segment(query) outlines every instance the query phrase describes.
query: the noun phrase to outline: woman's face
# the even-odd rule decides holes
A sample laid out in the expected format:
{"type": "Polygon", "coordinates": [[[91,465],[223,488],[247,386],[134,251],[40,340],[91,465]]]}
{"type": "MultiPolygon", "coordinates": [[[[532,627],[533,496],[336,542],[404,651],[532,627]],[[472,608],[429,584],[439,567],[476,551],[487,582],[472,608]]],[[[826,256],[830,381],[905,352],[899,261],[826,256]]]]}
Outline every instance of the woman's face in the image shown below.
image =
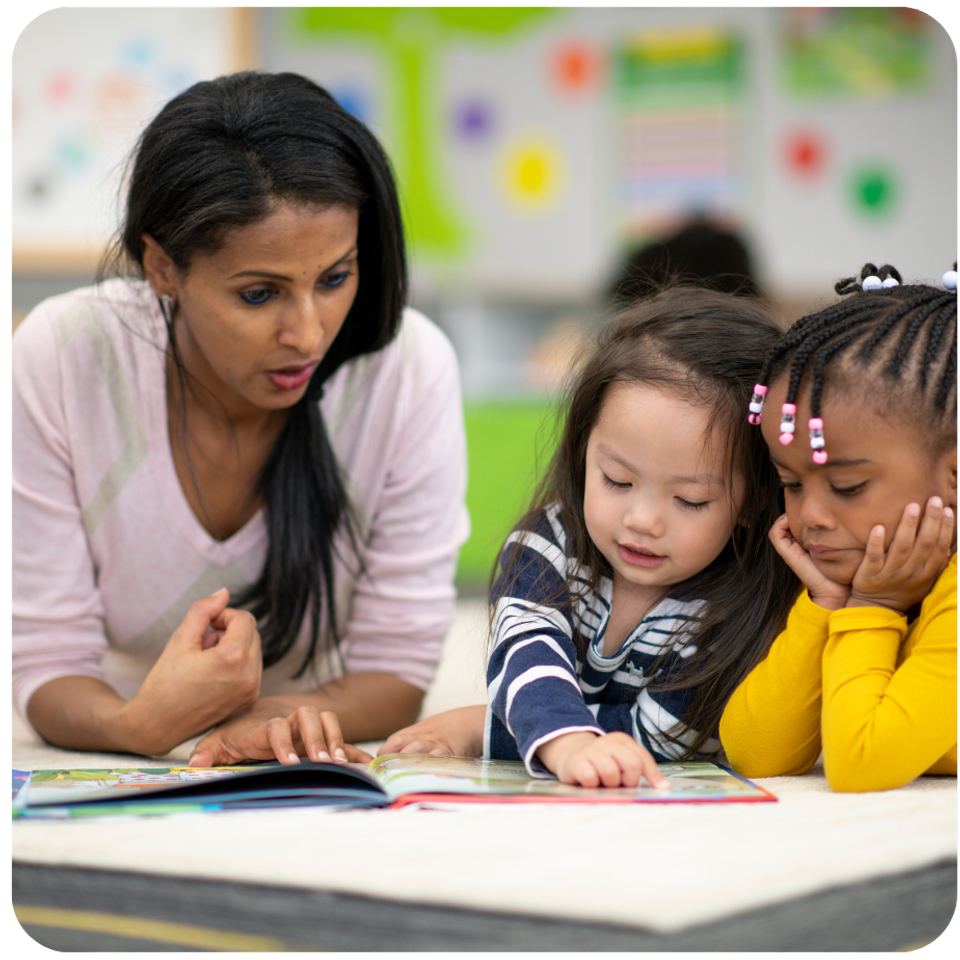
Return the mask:
{"type": "Polygon", "coordinates": [[[185,273],[169,267],[164,279],[174,289],[160,289],[149,271],[152,255],[149,238],[145,237],[145,267],[155,291],[174,295],[177,305],[173,320],[184,367],[208,389],[234,420],[291,407],[302,397],[313,373],[337,335],[358,293],[358,210],[340,203],[321,207],[283,204],[261,221],[231,231],[216,252],[195,254],[185,273]]]}

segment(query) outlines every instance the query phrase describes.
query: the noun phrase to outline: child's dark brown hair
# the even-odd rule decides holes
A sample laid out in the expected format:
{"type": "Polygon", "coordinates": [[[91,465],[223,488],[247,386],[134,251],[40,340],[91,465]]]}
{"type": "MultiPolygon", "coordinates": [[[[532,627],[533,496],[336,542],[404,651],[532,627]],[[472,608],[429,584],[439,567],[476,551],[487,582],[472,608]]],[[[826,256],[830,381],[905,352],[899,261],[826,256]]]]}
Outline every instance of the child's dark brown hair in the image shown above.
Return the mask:
{"type": "MultiPolygon", "coordinates": [[[[744,478],[746,493],[729,543],[709,567],[667,591],[672,598],[706,600],[697,634],[698,652],[685,662],[683,676],[673,675],[659,689],[697,689],[681,721],[684,728],[698,731],[683,756],[694,757],[708,738],[716,736],[723,708],[736,687],[763,656],[783,624],[798,591],[798,581],[777,556],[766,534],[782,510],[778,495],[778,479],[760,434],[747,425],[744,411],[765,360],[781,332],[756,301],[698,287],[675,286],[629,305],[604,325],[593,352],[577,370],[567,393],[562,430],[557,448],[519,528],[533,531],[544,507],[559,502],[560,519],[567,533],[567,553],[590,571],[589,590],[597,591],[602,576],[611,576],[610,566],[588,535],[583,512],[587,439],[599,418],[609,384],[620,381],[653,384],[710,409],[709,429],[724,431],[728,437],[728,479],[731,489],[737,473],[744,478]]],[[[516,551],[506,550],[502,568],[494,571],[497,594],[491,593],[491,610],[501,596],[507,596],[521,571],[516,551]]],[[[580,582],[570,579],[556,601],[574,621],[580,582]]],[[[585,641],[575,632],[578,656],[585,656],[585,641]]]]}

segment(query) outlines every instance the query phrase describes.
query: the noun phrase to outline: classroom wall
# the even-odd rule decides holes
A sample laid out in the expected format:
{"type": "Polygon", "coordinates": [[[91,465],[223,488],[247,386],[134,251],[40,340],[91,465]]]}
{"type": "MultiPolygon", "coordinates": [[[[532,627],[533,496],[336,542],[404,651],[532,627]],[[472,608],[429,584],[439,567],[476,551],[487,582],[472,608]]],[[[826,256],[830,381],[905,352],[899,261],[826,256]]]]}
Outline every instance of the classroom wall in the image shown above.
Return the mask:
{"type": "Polygon", "coordinates": [[[396,166],[411,252],[413,301],[448,332],[460,356],[471,457],[470,504],[475,531],[461,558],[461,580],[480,583],[509,524],[519,512],[550,446],[544,425],[568,361],[606,309],[606,291],[628,250],[701,213],[739,232],[750,249],[759,281],[785,323],[830,297],[833,280],[857,271],[865,260],[894,263],[908,278],[937,278],[957,256],[957,81],[955,48],[944,28],[922,12],[893,8],[198,8],[56,9],[30,22],[14,46],[12,195],[14,320],[49,293],[88,281],[116,218],[123,156],[160,103],[199,79],[247,66],[300,72],[321,83],[376,131],[396,166]]]}

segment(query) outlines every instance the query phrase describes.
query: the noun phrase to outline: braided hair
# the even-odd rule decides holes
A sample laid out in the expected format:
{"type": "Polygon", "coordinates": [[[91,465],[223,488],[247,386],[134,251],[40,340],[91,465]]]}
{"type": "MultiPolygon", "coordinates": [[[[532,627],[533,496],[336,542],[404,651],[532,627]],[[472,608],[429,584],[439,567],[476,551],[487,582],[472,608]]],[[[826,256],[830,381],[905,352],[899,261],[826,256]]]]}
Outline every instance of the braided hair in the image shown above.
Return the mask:
{"type": "Polygon", "coordinates": [[[859,275],[837,281],[835,291],[844,298],[825,309],[798,319],[771,352],[763,368],[750,406],[752,423],[758,423],[768,384],[786,372],[788,387],[782,411],[781,442],[791,442],[797,397],[803,383],[810,382],[810,440],[815,463],[827,462],[821,408],[824,390],[849,393],[862,389],[880,392],[890,408],[906,413],[935,432],[938,450],[956,442],[957,391],[956,262],[940,288],[925,284],[904,285],[899,271],[887,264],[879,268],[867,262],[859,275]]]}

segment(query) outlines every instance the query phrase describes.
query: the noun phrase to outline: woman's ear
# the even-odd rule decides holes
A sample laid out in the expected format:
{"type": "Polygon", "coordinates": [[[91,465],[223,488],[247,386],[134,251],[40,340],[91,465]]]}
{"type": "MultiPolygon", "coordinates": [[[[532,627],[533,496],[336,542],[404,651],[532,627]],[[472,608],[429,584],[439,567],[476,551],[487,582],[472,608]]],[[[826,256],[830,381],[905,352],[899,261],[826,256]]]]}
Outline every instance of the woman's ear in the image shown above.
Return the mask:
{"type": "Polygon", "coordinates": [[[147,279],[154,293],[158,298],[167,296],[177,300],[177,271],[173,262],[160,245],[149,233],[143,232],[141,236],[143,269],[147,279]]]}

